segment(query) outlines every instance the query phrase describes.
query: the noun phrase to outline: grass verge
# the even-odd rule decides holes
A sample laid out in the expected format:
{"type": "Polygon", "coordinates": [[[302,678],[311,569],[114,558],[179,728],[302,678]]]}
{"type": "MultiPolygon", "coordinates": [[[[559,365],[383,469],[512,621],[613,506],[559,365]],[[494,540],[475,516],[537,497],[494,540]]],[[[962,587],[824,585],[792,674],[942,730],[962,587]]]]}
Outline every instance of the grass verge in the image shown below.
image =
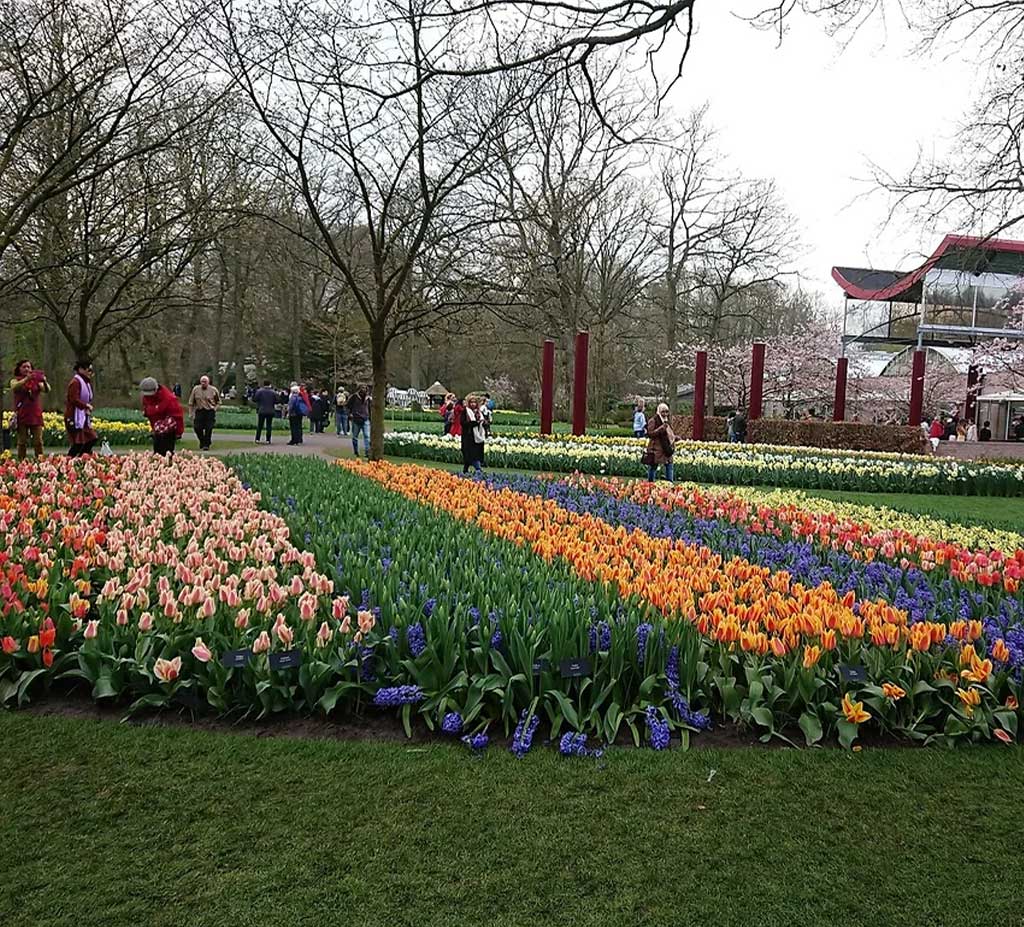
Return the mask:
{"type": "Polygon", "coordinates": [[[896,749],[851,754],[833,750],[613,751],[600,760],[564,761],[551,750],[536,750],[521,763],[497,749],[477,759],[458,747],[264,738],[29,714],[0,713],[0,778],[5,784],[5,812],[0,818],[0,922],[10,927],[108,927],[338,923],[356,925],[734,925],[985,925],[1020,923],[1024,884],[1015,874],[1024,812],[1014,797],[1024,786],[1022,751],[1003,747],[955,751],[896,749]]]}

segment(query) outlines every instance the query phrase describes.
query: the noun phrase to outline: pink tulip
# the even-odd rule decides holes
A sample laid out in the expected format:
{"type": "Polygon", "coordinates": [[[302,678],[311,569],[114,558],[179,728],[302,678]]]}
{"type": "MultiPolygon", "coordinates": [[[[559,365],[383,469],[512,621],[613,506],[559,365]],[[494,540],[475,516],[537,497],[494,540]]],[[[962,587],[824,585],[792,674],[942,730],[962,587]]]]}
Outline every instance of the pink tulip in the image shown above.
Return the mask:
{"type": "Polygon", "coordinates": [[[193,656],[202,663],[208,663],[212,658],[212,653],[203,641],[201,637],[197,637],[194,645],[192,649],[193,656]]]}
{"type": "Polygon", "coordinates": [[[307,592],[300,598],[299,602],[300,616],[303,621],[311,621],[315,618],[317,609],[317,600],[315,596],[307,592]]]}
{"type": "Polygon", "coordinates": [[[2,638],[2,649],[4,653],[9,655],[14,653],[19,649],[19,645],[16,639],[9,635],[2,638]]]}
{"type": "Polygon", "coordinates": [[[138,623],[139,630],[143,632],[147,632],[151,630],[154,623],[153,615],[149,612],[144,612],[140,617],[138,623]]]}
{"type": "Polygon", "coordinates": [[[351,616],[346,615],[342,621],[340,630],[342,634],[346,634],[350,633],[351,629],[351,616]]]}
{"type": "Polygon", "coordinates": [[[214,599],[208,596],[205,599],[202,606],[201,613],[202,617],[206,618],[210,618],[214,616],[216,612],[216,603],[214,599]]]}
{"type": "Polygon", "coordinates": [[[319,629],[317,635],[317,646],[322,648],[328,645],[333,635],[333,633],[327,622],[328,621],[323,621],[319,629]]]}
{"type": "Polygon", "coordinates": [[[181,657],[176,657],[172,660],[160,659],[156,661],[154,668],[154,673],[159,680],[163,682],[171,682],[178,678],[181,668],[181,657]]]}
{"type": "Polygon", "coordinates": [[[127,609],[118,609],[116,613],[116,622],[118,626],[127,626],[129,619],[129,615],[127,609]]]}
{"type": "Polygon", "coordinates": [[[368,610],[360,610],[357,616],[360,630],[364,635],[373,629],[375,622],[372,612],[368,610]]]}
{"type": "Polygon", "coordinates": [[[336,620],[341,621],[347,615],[349,604],[349,600],[348,596],[342,596],[334,599],[332,605],[332,615],[336,620]]]}
{"type": "Polygon", "coordinates": [[[258,654],[266,652],[270,649],[271,644],[269,636],[266,631],[262,631],[255,641],[252,646],[252,650],[254,654],[258,654]]]}
{"type": "Polygon", "coordinates": [[[290,646],[294,638],[294,631],[286,624],[283,624],[275,626],[275,633],[278,638],[285,647],[290,646]]]}
{"type": "Polygon", "coordinates": [[[244,629],[248,626],[249,622],[250,613],[248,609],[241,609],[236,616],[234,624],[237,629],[244,629]]]}
{"type": "Polygon", "coordinates": [[[99,623],[98,620],[90,620],[87,625],[84,634],[85,639],[90,640],[95,639],[98,634],[98,627],[99,623]]]}
{"type": "Polygon", "coordinates": [[[304,586],[301,578],[297,575],[292,578],[289,590],[292,596],[298,596],[304,591],[304,586]]]}

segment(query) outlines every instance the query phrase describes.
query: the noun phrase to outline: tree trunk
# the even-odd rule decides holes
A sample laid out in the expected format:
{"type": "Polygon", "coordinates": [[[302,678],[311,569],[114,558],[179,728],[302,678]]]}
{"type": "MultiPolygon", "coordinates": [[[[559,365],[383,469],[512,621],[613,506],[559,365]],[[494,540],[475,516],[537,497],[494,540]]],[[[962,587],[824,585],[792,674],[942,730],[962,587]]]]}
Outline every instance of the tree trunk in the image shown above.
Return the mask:
{"type": "Polygon", "coordinates": [[[384,418],[387,384],[386,347],[383,333],[371,327],[372,388],[370,459],[375,461],[383,459],[384,418]]]}

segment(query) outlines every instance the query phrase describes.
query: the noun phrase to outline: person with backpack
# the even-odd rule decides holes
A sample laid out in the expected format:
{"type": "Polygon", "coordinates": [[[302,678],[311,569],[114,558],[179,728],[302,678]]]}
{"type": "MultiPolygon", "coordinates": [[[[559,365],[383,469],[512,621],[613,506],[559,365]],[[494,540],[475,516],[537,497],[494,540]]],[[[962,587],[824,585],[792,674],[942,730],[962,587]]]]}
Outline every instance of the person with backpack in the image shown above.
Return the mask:
{"type": "Polygon", "coordinates": [[[289,446],[301,445],[303,441],[303,418],[309,414],[310,410],[298,384],[292,384],[287,405],[287,412],[291,435],[291,439],[288,443],[289,446]]]}
{"type": "Polygon", "coordinates": [[[348,411],[350,423],[354,457],[359,458],[359,435],[363,433],[365,454],[368,459],[369,451],[370,435],[369,430],[370,406],[367,386],[362,386],[349,397],[348,404],[348,411]]]}
{"type": "Polygon", "coordinates": [[[43,371],[35,369],[30,360],[24,359],[15,365],[13,378],[10,383],[14,402],[14,425],[17,437],[17,456],[19,461],[25,461],[30,438],[36,459],[43,457],[43,415],[40,394],[50,392],[50,386],[43,371]]]}
{"type": "Polygon", "coordinates": [[[673,468],[673,460],[676,439],[670,423],[670,413],[667,404],[662,403],[657,406],[656,414],[647,421],[648,446],[642,460],[648,467],[648,481],[653,482],[656,477],[658,468],[663,466],[666,480],[672,482],[674,477],[673,468]]]}
{"type": "Polygon", "coordinates": [[[335,413],[336,435],[338,437],[348,433],[348,394],[343,386],[339,386],[335,398],[335,413]]]}

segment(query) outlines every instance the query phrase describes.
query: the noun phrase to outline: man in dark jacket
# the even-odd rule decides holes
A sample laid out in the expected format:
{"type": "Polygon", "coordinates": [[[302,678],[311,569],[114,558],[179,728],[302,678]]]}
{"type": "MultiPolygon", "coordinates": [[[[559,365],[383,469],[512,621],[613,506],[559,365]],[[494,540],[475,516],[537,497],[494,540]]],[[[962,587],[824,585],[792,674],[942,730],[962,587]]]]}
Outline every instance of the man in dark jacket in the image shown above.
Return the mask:
{"type": "Polygon", "coordinates": [[[279,393],[272,388],[268,379],[260,389],[256,391],[253,397],[253,401],[257,409],[258,419],[255,441],[259,443],[265,425],[266,433],[266,443],[271,444],[272,424],[275,414],[275,408],[279,400],[279,393]]]}
{"type": "Polygon", "coordinates": [[[368,457],[370,436],[369,431],[369,424],[370,413],[367,387],[362,386],[349,397],[348,406],[349,420],[352,433],[353,450],[355,458],[359,456],[359,434],[363,433],[366,456],[368,457]]]}

